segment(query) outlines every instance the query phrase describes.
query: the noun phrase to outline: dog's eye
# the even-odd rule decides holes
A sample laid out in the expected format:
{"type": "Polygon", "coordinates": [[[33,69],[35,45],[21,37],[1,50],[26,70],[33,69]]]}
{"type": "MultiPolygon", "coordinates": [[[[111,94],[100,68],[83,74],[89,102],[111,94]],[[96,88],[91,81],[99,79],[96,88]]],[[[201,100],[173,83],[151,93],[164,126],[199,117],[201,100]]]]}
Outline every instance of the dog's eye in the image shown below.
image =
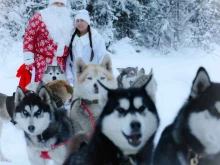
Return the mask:
{"type": "Polygon", "coordinates": [[[144,111],[145,110],[145,106],[143,104],[138,110],[140,111],[144,111]]]}
{"type": "Polygon", "coordinates": [[[128,74],[130,75],[128,76],[134,76],[134,73],[132,72],[128,74]]]}
{"type": "Polygon", "coordinates": [[[36,113],[36,115],[40,115],[42,111],[40,110],[39,109],[36,113]]]}
{"type": "Polygon", "coordinates": [[[56,74],[59,75],[59,73],[56,74]]]}
{"type": "Polygon", "coordinates": [[[28,116],[28,112],[25,110],[23,110],[23,114],[26,116],[28,116]]]}
{"type": "Polygon", "coordinates": [[[123,108],[120,107],[116,108],[119,113],[125,113],[127,111],[123,108]]]}
{"type": "Polygon", "coordinates": [[[105,78],[106,77],[101,77],[101,80],[104,80],[105,78]]]}
{"type": "Polygon", "coordinates": [[[92,80],[92,78],[90,77],[86,78],[89,80],[92,80]]]}
{"type": "Polygon", "coordinates": [[[49,74],[52,75],[52,73],[49,74]]]}

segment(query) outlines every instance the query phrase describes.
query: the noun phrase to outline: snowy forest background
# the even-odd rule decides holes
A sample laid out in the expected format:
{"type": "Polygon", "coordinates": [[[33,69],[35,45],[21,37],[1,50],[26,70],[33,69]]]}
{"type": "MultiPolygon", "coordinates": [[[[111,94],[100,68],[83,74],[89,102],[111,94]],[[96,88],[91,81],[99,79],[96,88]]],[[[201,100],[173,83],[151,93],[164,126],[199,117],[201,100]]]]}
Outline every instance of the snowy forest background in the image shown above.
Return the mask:
{"type": "MultiPolygon", "coordinates": [[[[107,47],[116,41],[126,37],[130,38],[137,51],[139,47],[151,48],[159,50],[165,54],[169,52],[169,50],[177,50],[182,47],[199,47],[209,52],[213,50],[216,46],[220,45],[220,0],[70,0],[68,5],[71,9],[73,17],[77,10],[85,8],[90,12],[92,22],[92,26],[98,29],[105,39],[107,47]]],[[[48,0],[0,0],[0,44],[1,56],[5,55],[9,51],[13,41],[22,41],[26,26],[29,19],[35,12],[48,6],[48,0]]]]}

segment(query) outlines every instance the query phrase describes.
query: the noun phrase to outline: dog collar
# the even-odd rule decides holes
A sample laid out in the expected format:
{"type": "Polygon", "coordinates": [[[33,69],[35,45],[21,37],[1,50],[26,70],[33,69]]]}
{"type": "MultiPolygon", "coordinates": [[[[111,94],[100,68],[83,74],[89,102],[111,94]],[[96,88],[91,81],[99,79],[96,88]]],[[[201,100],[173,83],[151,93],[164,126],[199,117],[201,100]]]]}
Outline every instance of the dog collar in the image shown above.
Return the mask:
{"type": "Polygon", "coordinates": [[[53,95],[53,100],[54,100],[57,107],[59,108],[63,106],[63,103],[61,99],[58,95],[54,94],[53,95]]]}
{"type": "Polygon", "coordinates": [[[98,104],[98,99],[94,100],[90,100],[81,98],[78,98],[74,100],[73,101],[71,105],[71,108],[76,101],[80,101],[80,105],[83,103],[87,105],[96,104],[98,104]]]}
{"type": "MultiPolygon", "coordinates": [[[[184,137],[182,137],[182,141],[187,148],[186,149],[187,153],[186,157],[184,156],[188,165],[189,162],[189,165],[198,165],[200,160],[201,159],[208,156],[207,154],[203,153],[199,153],[192,149],[192,146],[191,148],[184,137]]],[[[179,138],[176,138],[179,136],[175,133],[171,136],[173,136],[175,144],[176,144],[176,148],[180,154],[179,156],[184,155],[181,148],[179,144],[179,138]]],[[[180,158],[178,158],[180,162],[184,161],[180,158]]]]}
{"type": "Polygon", "coordinates": [[[98,99],[94,100],[82,99],[81,100],[82,102],[88,105],[91,104],[98,104],[98,99]]]}
{"type": "Polygon", "coordinates": [[[200,153],[200,154],[189,148],[188,151],[187,160],[190,164],[191,165],[198,165],[199,164],[199,160],[202,158],[203,158],[207,156],[207,154],[204,154],[200,153]]]}

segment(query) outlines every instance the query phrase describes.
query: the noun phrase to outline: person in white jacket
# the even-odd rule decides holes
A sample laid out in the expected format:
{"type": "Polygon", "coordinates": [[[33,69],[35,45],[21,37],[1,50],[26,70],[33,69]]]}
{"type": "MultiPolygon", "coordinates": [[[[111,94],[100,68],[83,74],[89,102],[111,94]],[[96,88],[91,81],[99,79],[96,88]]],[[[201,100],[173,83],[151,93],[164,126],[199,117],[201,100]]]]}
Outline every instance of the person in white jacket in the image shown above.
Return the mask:
{"type": "Polygon", "coordinates": [[[87,64],[92,63],[101,63],[105,54],[106,54],[106,47],[105,42],[103,38],[94,28],[90,27],[90,19],[89,14],[87,10],[83,9],[83,10],[78,11],[75,17],[75,22],[76,28],[72,36],[69,48],[70,55],[67,57],[66,68],[66,73],[67,81],[73,86],[75,85],[76,77],[75,64],[77,57],[81,57],[87,64]]]}

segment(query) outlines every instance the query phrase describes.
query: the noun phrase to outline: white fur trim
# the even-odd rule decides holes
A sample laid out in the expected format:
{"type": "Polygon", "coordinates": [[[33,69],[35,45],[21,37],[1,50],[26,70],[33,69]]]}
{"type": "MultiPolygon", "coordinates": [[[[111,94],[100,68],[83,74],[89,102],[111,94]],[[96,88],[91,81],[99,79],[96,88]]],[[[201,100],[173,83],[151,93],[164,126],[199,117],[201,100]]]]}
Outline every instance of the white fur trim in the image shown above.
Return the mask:
{"type": "Polygon", "coordinates": [[[75,23],[77,19],[81,19],[87,22],[89,26],[90,24],[90,19],[89,14],[87,10],[83,9],[84,10],[79,10],[76,14],[75,19],[75,23]]]}
{"type": "Polygon", "coordinates": [[[24,62],[26,65],[30,65],[30,64],[34,63],[34,54],[31,52],[24,52],[23,54],[24,62]]]}
{"type": "Polygon", "coordinates": [[[33,67],[31,73],[31,82],[35,82],[35,79],[36,71],[35,67],[33,67]]]}
{"type": "Polygon", "coordinates": [[[58,2],[63,3],[66,7],[67,1],[65,0],[50,0],[49,3],[49,5],[54,4],[52,3],[58,2]]]}
{"type": "Polygon", "coordinates": [[[57,57],[55,55],[52,62],[52,66],[57,66],[57,57]]]}
{"type": "Polygon", "coordinates": [[[60,44],[62,43],[58,44],[57,50],[55,54],[56,57],[62,57],[64,52],[65,44],[60,44]]]}

